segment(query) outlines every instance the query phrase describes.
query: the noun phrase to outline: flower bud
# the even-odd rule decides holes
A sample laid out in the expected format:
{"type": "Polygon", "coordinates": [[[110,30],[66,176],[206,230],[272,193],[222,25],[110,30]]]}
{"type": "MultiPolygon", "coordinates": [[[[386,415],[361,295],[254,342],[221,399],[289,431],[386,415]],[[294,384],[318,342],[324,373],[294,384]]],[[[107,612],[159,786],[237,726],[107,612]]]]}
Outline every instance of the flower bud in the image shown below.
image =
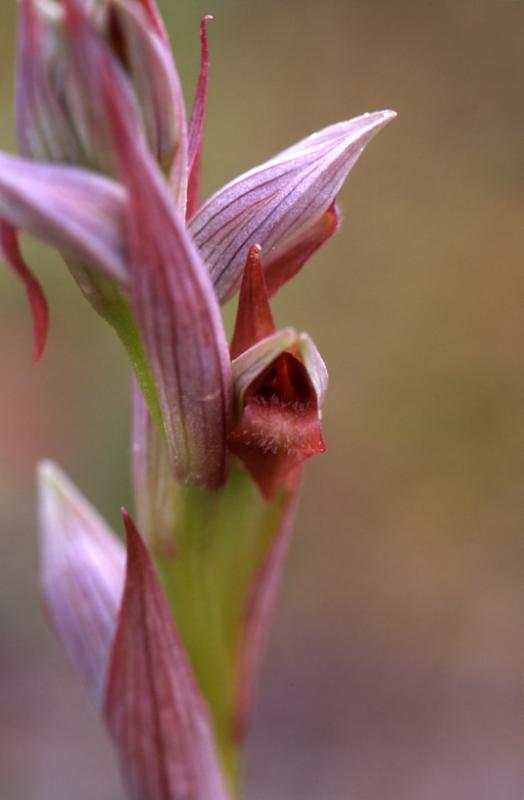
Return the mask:
{"type": "Polygon", "coordinates": [[[17,128],[20,148],[24,155],[35,158],[90,166],[102,172],[114,173],[116,165],[109,125],[97,83],[101,77],[92,70],[98,54],[102,51],[110,66],[112,83],[125,101],[137,132],[145,134],[150,150],[166,174],[170,174],[176,161],[186,159],[186,121],[178,75],[160,19],[152,2],[136,0],[23,0],[19,36],[19,62],[17,86],[17,128]]]}

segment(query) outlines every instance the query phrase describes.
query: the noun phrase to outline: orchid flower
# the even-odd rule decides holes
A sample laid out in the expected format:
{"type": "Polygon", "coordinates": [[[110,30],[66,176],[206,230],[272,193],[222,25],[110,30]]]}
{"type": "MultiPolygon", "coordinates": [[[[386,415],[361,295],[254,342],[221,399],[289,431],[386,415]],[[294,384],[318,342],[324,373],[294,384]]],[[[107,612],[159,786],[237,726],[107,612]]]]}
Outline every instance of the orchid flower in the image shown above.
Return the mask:
{"type": "Polygon", "coordinates": [[[21,230],[57,248],[88,301],[113,327],[126,348],[134,374],[132,384],[131,469],[138,528],[123,509],[126,548],[60,470],[46,461],[39,469],[42,584],[50,618],[105,721],[117,751],[128,796],[136,800],[224,800],[236,796],[239,752],[245,735],[257,672],[291,535],[304,461],[325,449],[320,422],[327,385],[327,368],[309,334],[275,326],[269,300],[339,228],[337,196],[348,174],[373,136],[396,115],[383,110],[325,127],[227,184],[200,206],[200,175],[209,68],[206,16],[200,27],[201,63],[193,109],[189,120],[167,34],[154,0],[21,0],[16,111],[20,156],[0,153],[0,254],[24,283],[33,316],[35,361],[41,357],[47,336],[48,310],[43,291],[24,260],[16,235],[21,230]],[[240,290],[233,341],[228,345],[220,306],[240,290]]]}

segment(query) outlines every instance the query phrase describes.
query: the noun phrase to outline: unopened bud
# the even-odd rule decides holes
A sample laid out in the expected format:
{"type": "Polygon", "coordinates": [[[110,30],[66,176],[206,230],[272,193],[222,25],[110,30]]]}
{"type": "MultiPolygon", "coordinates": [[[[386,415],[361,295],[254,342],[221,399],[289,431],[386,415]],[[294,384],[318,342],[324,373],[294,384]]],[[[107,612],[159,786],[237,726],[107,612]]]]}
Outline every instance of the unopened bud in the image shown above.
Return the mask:
{"type": "Polygon", "coordinates": [[[179,79],[167,40],[150,4],[134,0],[23,0],[19,38],[19,62],[17,86],[17,128],[20,147],[24,155],[35,158],[84,165],[106,173],[115,173],[117,164],[100,89],[100,64],[104,62],[115,89],[127,106],[138,136],[144,135],[151,151],[166,175],[170,175],[177,160],[185,161],[186,141],[186,124],[179,79]]]}

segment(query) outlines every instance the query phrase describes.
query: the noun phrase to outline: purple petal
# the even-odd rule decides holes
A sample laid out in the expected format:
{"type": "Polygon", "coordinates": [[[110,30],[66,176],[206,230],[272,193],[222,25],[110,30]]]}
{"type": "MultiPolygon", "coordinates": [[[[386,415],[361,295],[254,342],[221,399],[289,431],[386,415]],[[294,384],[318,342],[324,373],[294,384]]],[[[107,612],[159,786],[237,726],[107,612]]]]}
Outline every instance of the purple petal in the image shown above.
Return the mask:
{"type": "Polygon", "coordinates": [[[360,156],[365,146],[378,131],[396,115],[391,111],[379,111],[333,125],[301,141],[264,164],[249,171],[221,189],[206,202],[190,221],[190,231],[208,267],[219,299],[224,302],[238,289],[247,253],[251,244],[258,243],[266,254],[275,251],[278,255],[287,244],[296,247],[300,237],[310,238],[311,230],[332,205],[349,172],[360,156]]]}
{"type": "Polygon", "coordinates": [[[217,300],[206,269],[181,219],[175,209],[163,179],[148,153],[135,140],[118,104],[119,97],[111,92],[111,84],[106,84],[108,112],[113,122],[115,141],[121,161],[121,172],[128,190],[127,231],[131,276],[131,297],[133,309],[157,387],[171,461],[178,479],[187,483],[215,487],[224,481],[226,468],[226,440],[231,408],[231,368],[225,334],[217,300]]]}
{"type": "Polygon", "coordinates": [[[78,163],[82,157],[80,145],[72,129],[65,109],[50,84],[45,55],[46,49],[46,33],[40,17],[40,10],[35,5],[35,0],[22,0],[21,5],[18,41],[18,62],[16,88],[16,125],[18,142],[21,153],[25,156],[38,159],[78,163]]]}
{"type": "Polygon", "coordinates": [[[106,273],[110,277],[124,286],[128,280],[128,272],[123,237],[123,213],[125,201],[125,191],[118,183],[82,169],[36,162],[18,157],[0,153],[0,215],[13,227],[28,233],[58,249],[64,255],[82,260],[106,273]]]}
{"type": "Polygon", "coordinates": [[[134,800],[226,800],[227,794],[221,774],[206,706],[196,685],[186,653],[178,635],[166,600],[147,551],[130,518],[123,512],[127,536],[127,570],[124,594],[112,656],[105,698],[105,715],[114,742],[117,749],[130,798],[134,800]]]}
{"type": "Polygon", "coordinates": [[[64,32],[66,51],[61,67],[64,71],[63,82],[64,97],[88,162],[96,166],[97,170],[114,175],[118,166],[118,157],[114,150],[111,129],[102,95],[103,74],[107,74],[114,92],[118,93],[120,102],[124,107],[129,126],[133,127],[137,136],[143,133],[142,120],[130,82],[121,64],[113,57],[109,48],[97,29],[94,20],[88,16],[88,9],[81,0],[62,0],[65,12],[64,32]]]}
{"type": "Polygon", "coordinates": [[[157,33],[156,27],[152,28],[146,15],[148,11],[123,0],[115,0],[111,8],[111,23],[115,31],[142,114],[149,146],[158,163],[166,173],[170,173],[178,207],[183,209],[185,204],[187,181],[187,132],[184,100],[179,78],[168,41],[157,33]]]}
{"type": "Polygon", "coordinates": [[[43,354],[47,337],[49,321],[48,305],[42,289],[39,283],[30,271],[24,261],[19,247],[16,230],[0,218],[0,258],[2,255],[25,285],[33,320],[33,362],[38,362],[43,354]]]}
{"type": "Polygon", "coordinates": [[[124,549],[100,516],[58,468],[50,462],[43,462],[38,470],[40,528],[41,575],[44,598],[54,627],[70,656],[82,674],[96,702],[100,703],[116,626],[117,615],[123,589],[125,566],[124,549]]]}
{"type": "Polygon", "coordinates": [[[167,42],[169,41],[165,27],[156,4],[154,0],[137,0],[146,12],[149,18],[150,22],[157,34],[167,42]]]}
{"type": "Polygon", "coordinates": [[[209,77],[209,52],[206,27],[207,21],[214,19],[210,14],[202,18],[200,28],[201,47],[200,68],[195,98],[188,131],[188,193],[186,214],[188,218],[194,214],[200,205],[200,182],[201,164],[204,123],[206,109],[209,77]]]}

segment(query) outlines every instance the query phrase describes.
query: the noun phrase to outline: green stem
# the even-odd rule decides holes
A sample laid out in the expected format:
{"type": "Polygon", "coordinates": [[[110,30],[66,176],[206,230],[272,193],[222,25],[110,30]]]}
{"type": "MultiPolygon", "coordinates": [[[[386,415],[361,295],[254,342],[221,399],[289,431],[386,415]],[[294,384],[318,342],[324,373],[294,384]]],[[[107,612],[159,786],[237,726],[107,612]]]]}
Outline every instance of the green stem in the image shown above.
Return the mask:
{"type": "Polygon", "coordinates": [[[165,546],[154,553],[180,635],[188,652],[200,688],[209,705],[222,764],[233,791],[238,794],[241,743],[235,738],[236,694],[238,658],[247,600],[254,577],[280,525],[285,505],[285,492],[269,502],[264,501],[244,469],[238,463],[233,463],[227,484],[217,493],[191,487],[177,486],[177,511],[174,558],[167,556],[165,546]]]}

